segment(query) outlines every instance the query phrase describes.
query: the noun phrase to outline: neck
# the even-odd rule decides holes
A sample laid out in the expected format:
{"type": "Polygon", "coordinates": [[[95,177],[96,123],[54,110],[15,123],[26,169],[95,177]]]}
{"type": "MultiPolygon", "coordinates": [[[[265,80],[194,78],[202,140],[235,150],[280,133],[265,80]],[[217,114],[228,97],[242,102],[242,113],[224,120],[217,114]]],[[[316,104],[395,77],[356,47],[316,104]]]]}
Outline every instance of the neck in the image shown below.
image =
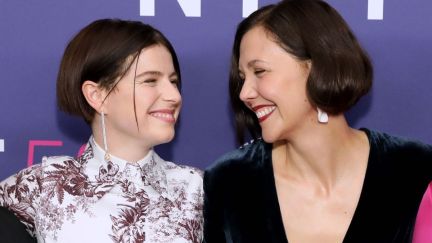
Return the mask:
{"type": "MultiPolygon", "coordinates": [[[[106,139],[108,151],[109,154],[127,161],[130,162],[136,162],[140,160],[145,157],[152,148],[152,146],[145,144],[138,138],[135,139],[128,135],[113,132],[113,129],[110,129],[108,124],[104,124],[106,125],[106,139]]],[[[92,130],[93,136],[96,142],[101,148],[105,149],[104,146],[103,134],[100,120],[100,116],[96,115],[92,123],[92,130]]]]}
{"type": "Polygon", "coordinates": [[[311,184],[323,191],[328,192],[345,178],[353,175],[353,171],[359,171],[364,165],[363,161],[367,161],[368,150],[369,148],[366,136],[361,132],[353,129],[349,127],[343,115],[339,115],[331,118],[328,124],[314,124],[297,133],[298,135],[293,135],[286,139],[277,142],[273,144],[273,157],[275,172],[278,176],[299,182],[311,184]]]}

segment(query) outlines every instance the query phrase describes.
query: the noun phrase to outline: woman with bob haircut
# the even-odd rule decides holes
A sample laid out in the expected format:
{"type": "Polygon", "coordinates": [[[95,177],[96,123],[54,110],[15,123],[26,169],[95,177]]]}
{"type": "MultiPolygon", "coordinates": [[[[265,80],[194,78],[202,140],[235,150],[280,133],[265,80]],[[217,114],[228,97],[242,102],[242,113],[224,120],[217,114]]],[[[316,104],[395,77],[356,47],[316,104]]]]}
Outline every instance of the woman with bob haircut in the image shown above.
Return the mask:
{"type": "Polygon", "coordinates": [[[44,157],[42,163],[23,170],[0,183],[0,204],[16,214],[20,220],[40,242],[123,242],[202,242],[202,174],[199,170],[165,161],[154,152],[153,147],[173,140],[181,104],[180,86],[181,80],[179,64],[173,47],[163,34],[151,26],[140,22],[111,19],[101,19],[93,22],[80,31],[68,44],[62,59],[57,80],[57,96],[60,109],[68,113],[82,117],[91,126],[92,134],[83,154],[77,158],[63,156],[57,157],[44,157]]]}
{"type": "Polygon", "coordinates": [[[254,140],[238,149],[221,157],[214,165],[206,170],[204,177],[204,242],[211,243],[233,242],[237,243],[264,242],[317,242],[321,243],[352,242],[410,242],[417,211],[424,192],[432,178],[432,147],[421,143],[407,140],[364,128],[359,130],[350,128],[343,114],[370,90],[373,72],[369,58],[342,17],[323,0],[283,0],[274,5],[264,6],[242,21],[238,26],[235,37],[231,62],[230,83],[230,96],[235,115],[238,138],[241,142],[247,130],[254,140]]]}

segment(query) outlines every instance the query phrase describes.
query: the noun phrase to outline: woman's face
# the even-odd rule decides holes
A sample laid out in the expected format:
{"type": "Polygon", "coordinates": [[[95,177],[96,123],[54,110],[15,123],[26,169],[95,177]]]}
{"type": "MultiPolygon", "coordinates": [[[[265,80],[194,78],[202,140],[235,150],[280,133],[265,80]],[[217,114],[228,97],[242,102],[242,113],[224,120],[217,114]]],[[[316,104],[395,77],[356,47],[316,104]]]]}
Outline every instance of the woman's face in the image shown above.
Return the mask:
{"type": "Polygon", "coordinates": [[[274,142],[279,140],[286,139],[305,128],[306,123],[316,122],[316,112],[310,104],[307,97],[306,88],[306,84],[309,73],[310,63],[303,61],[299,61],[277,44],[262,27],[254,27],[243,36],[240,46],[239,67],[240,77],[245,80],[240,93],[240,98],[248,108],[255,112],[261,125],[263,138],[267,142],[274,142]]]}
{"type": "Polygon", "coordinates": [[[127,144],[134,140],[139,144],[143,146],[150,147],[171,141],[175,133],[174,127],[178,117],[181,105],[181,96],[178,89],[178,77],[173,65],[172,57],[169,51],[163,45],[153,45],[142,50],[138,58],[132,64],[128,72],[106,99],[103,106],[106,113],[106,124],[110,139],[117,139],[117,141],[123,141],[127,144]],[[135,101],[135,112],[134,109],[134,99],[135,101]],[[135,82],[135,92],[134,89],[134,80],[135,82]]]}

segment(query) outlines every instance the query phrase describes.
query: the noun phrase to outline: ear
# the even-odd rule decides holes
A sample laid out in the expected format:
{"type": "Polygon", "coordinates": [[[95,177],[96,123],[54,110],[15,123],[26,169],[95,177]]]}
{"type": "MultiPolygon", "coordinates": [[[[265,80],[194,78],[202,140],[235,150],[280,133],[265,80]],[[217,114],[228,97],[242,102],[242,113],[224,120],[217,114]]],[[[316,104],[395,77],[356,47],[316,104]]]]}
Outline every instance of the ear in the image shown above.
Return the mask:
{"type": "Polygon", "coordinates": [[[310,70],[312,67],[312,61],[310,60],[306,60],[305,65],[306,63],[306,67],[310,72],[310,70]]]}
{"type": "Polygon", "coordinates": [[[312,67],[312,62],[311,60],[307,60],[303,62],[302,61],[302,66],[307,73],[307,75],[309,75],[312,67]]]}
{"type": "Polygon", "coordinates": [[[86,80],[82,85],[82,92],[87,102],[96,112],[100,113],[102,110],[104,98],[104,93],[105,95],[104,89],[102,88],[96,83],[92,81],[88,80],[86,80]]]}

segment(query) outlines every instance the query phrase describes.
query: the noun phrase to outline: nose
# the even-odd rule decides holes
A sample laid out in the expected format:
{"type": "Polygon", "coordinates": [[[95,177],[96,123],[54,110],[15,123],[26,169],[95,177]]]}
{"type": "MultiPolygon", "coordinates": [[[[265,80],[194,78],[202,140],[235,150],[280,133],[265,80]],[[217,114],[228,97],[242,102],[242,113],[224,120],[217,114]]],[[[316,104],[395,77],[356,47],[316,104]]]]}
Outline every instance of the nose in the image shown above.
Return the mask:
{"type": "Polygon", "coordinates": [[[170,79],[169,81],[168,79],[163,86],[161,91],[162,97],[162,99],[171,103],[176,104],[182,103],[181,102],[182,99],[179,90],[175,84],[171,83],[170,79]]]}
{"type": "Polygon", "coordinates": [[[258,95],[255,82],[253,80],[245,79],[239,95],[240,99],[244,102],[246,102],[255,99],[258,95]]]}

